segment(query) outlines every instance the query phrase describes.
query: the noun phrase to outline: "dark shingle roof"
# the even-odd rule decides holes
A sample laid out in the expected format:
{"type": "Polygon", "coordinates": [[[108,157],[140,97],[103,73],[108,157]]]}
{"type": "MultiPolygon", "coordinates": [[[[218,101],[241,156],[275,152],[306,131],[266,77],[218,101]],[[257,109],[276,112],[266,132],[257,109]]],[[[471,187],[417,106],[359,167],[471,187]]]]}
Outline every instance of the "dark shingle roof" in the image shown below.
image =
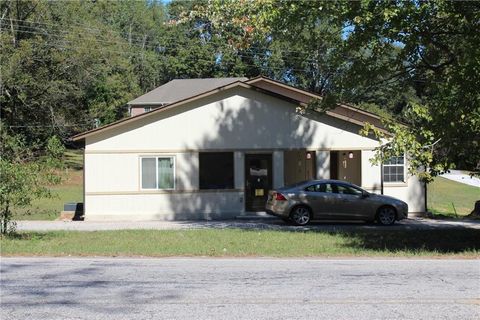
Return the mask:
{"type": "Polygon", "coordinates": [[[167,104],[182,100],[229,84],[238,81],[245,81],[249,78],[240,77],[235,78],[212,78],[190,79],[175,79],[127,103],[130,105],[156,105],[167,104]]]}

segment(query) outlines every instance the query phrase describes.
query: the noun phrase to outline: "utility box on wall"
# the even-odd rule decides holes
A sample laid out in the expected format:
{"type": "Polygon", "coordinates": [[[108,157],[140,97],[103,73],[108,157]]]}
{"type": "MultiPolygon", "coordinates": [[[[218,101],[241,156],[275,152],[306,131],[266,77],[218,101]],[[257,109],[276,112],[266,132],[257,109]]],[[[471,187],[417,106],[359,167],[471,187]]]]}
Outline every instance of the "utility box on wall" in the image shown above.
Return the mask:
{"type": "Polygon", "coordinates": [[[63,210],[60,214],[60,220],[66,221],[77,220],[83,220],[83,218],[84,208],[83,203],[65,203],[64,206],[63,210]]]}

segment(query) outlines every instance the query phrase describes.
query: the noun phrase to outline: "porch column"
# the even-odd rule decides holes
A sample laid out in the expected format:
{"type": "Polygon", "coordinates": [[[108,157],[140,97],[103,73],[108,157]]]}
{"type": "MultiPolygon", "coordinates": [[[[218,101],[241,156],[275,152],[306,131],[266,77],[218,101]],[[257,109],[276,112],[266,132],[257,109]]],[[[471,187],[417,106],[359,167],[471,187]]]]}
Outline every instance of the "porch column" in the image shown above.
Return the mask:
{"type": "Polygon", "coordinates": [[[381,168],[377,165],[373,165],[370,161],[375,155],[375,151],[371,150],[361,150],[361,173],[362,181],[361,183],[362,187],[371,192],[380,193],[381,191],[381,168]]]}
{"type": "Polygon", "coordinates": [[[317,167],[316,178],[319,179],[330,179],[330,151],[316,151],[316,169],[317,167]]]}
{"type": "Polygon", "coordinates": [[[241,152],[236,151],[238,152],[234,152],[234,189],[238,189],[243,191],[245,187],[245,161],[244,154],[245,153],[241,152]]]}
{"type": "Polygon", "coordinates": [[[284,152],[282,151],[274,151],[273,154],[272,158],[273,162],[272,166],[273,168],[273,188],[278,188],[284,186],[285,183],[284,178],[284,152]]]}

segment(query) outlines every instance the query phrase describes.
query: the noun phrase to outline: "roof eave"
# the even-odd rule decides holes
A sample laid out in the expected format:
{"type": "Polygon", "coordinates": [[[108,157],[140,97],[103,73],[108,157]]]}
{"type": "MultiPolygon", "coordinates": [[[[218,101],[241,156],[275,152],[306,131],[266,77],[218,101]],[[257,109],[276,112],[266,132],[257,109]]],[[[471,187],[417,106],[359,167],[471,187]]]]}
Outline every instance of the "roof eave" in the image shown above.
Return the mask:
{"type": "Polygon", "coordinates": [[[165,105],[173,103],[174,102],[132,102],[134,101],[127,103],[127,105],[132,106],[156,106],[165,105]]]}
{"type": "Polygon", "coordinates": [[[237,81],[226,85],[191,97],[166,105],[161,108],[157,108],[148,112],[142,113],[138,115],[130,117],[125,118],[111,123],[104,126],[87,131],[76,135],[70,138],[73,141],[80,141],[88,137],[110,128],[116,126],[121,125],[135,121],[138,119],[148,117],[154,114],[168,110],[176,106],[182,105],[189,102],[194,101],[203,97],[206,97],[225,90],[238,86],[249,88],[251,86],[240,81],[237,81]]]}
{"type": "MultiPolygon", "coordinates": [[[[177,106],[205,97],[215,94],[219,92],[233,88],[238,86],[263,92],[270,95],[275,96],[287,101],[298,104],[302,106],[307,106],[307,104],[292,98],[251,84],[263,79],[275,84],[280,85],[294,91],[302,92],[314,98],[320,98],[322,97],[303,90],[294,88],[276,81],[261,76],[244,82],[239,80],[215,89],[168,104],[164,104],[162,108],[157,108],[151,111],[140,114],[132,117],[128,117],[109,124],[102,127],[93,129],[71,137],[71,141],[80,141],[88,137],[115,126],[121,125],[135,121],[138,119],[148,117],[154,114],[165,111],[177,106]]],[[[324,114],[349,122],[356,124],[360,126],[364,126],[364,122],[342,115],[327,110],[324,114]]],[[[388,135],[392,134],[383,128],[376,127],[382,132],[388,135]]],[[[358,108],[348,106],[344,106],[350,109],[356,109],[355,111],[359,112],[358,108]]],[[[147,105],[152,105],[149,102],[147,105]]],[[[379,120],[381,118],[377,116],[379,120]]]]}

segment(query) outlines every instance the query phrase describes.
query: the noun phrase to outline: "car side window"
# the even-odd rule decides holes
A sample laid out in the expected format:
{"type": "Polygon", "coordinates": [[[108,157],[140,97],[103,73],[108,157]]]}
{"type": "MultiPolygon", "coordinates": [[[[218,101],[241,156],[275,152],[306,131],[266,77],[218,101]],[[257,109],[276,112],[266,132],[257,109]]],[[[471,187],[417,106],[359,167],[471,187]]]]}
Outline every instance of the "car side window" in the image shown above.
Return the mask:
{"type": "Polygon", "coordinates": [[[363,190],[358,188],[353,187],[349,187],[353,190],[354,193],[355,191],[355,195],[362,196],[363,196],[364,192],[363,190]]]}
{"type": "Polygon", "coordinates": [[[315,192],[323,192],[321,191],[322,187],[321,189],[321,184],[315,184],[310,186],[305,189],[306,191],[315,192]]]}
{"type": "Polygon", "coordinates": [[[327,183],[320,183],[308,187],[305,189],[306,191],[315,192],[329,193],[333,193],[332,187],[331,184],[327,183]]]}
{"type": "Polygon", "coordinates": [[[363,194],[362,193],[361,190],[345,185],[337,185],[338,193],[341,194],[346,194],[359,196],[363,194]]]}
{"type": "Polygon", "coordinates": [[[331,184],[327,183],[325,185],[324,183],[325,189],[325,191],[323,192],[330,193],[334,193],[333,189],[331,184]]]}

